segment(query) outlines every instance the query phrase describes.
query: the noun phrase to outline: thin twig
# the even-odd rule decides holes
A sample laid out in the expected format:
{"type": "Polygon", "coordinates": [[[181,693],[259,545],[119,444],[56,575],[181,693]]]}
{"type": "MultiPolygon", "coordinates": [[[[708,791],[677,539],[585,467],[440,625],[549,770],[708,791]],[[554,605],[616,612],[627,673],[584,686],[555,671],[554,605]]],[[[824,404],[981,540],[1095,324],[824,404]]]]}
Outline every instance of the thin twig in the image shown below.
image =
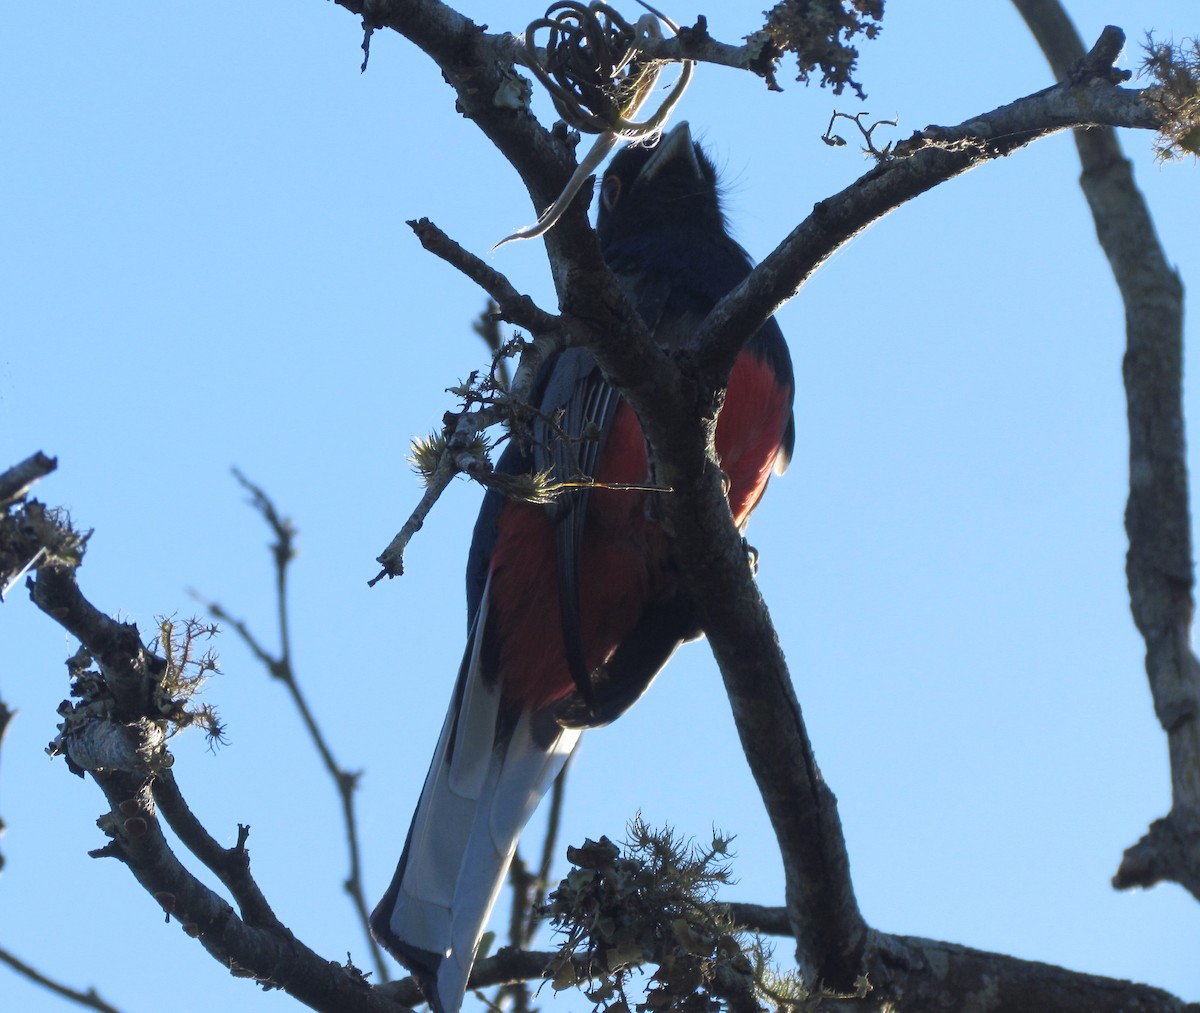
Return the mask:
{"type": "MultiPolygon", "coordinates": [[[[0,700],[0,748],[4,747],[4,737],[13,718],[16,717],[17,712],[10,708],[4,700],[0,700]]],[[[0,819],[0,838],[4,837],[5,827],[4,819],[0,819]]],[[[4,855],[0,854],[0,869],[4,869],[4,855]]]]}
{"type": "MultiPolygon", "coordinates": [[[[0,748],[2,748],[5,736],[12,719],[15,715],[16,711],[12,709],[0,698],[0,748]]],[[[4,821],[0,817],[0,837],[1,839],[6,828],[4,821]]],[[[0,870],[4,868],[5,860],[3,854],[0,852],[0,870]]]]}
{"type": "Polygon", "coordinates": [[[100,998],[94,988],[90,988],[85,992],[78,991],[50,978],[38,971],[3,948],[0,948],[0,962],[6,964],[19,974],[38,985],[62,997],[85,1007],[105,1013],[122,1013],[119,1009],[100,998]]]}
{"type": "Polygon", "coordinates": [[[529,908],[528,919],[524,933],[523,946],[529,946],[543,919],[540,911],[544,905],[561,825],[566,778],[572,765],[571,756],[552,784],[546,830],[539,867],[535,883],[535,892],[529,908]]]}
{"type": "MultiPolygon", "coordinates": [[[[517,852],[510,868],[509,878],[513,894],[509,928],[509,946],[523,950],[529,947],[543,919],[542,910],[544,905],[561,824],[566,778],[571,766],[571,759],[567,762],[552,784],[546,828],[537,872],[531,874],[517,852]]],[[[527,982],[521,981],[502,986],[495,1000],[495,1004],[502,1007],[505,999],[512,1004],[512,1009],[518,1013],[530,1009],[530,992],[527,982]]]]}
{"type": "Polygon", "coordinates": [[[484,342],[492,356],[492,377],[500,389],[506,392],[510,390],[512,380],[508,364],[508,355],[504,348],[504,341],[499,324],[501,320],[498,306],[490,297],[484,309],[471,327],[484,342]]]}
{"type": "Polygon", "coordinates": [[[295,555],[294,545],[296,530],[289,520],[281,515],[264,491],[234,468],[235,479],[251,494],[251,503],[270,527],[276,539],[271,549],[275,565],[275,581],[280,634],[280,653],[276,656],[262,646],[244,621],[233,618],[218,602],[206,601],[206,607],[213,617],[230,625],[271,675],[285,686],[326,769],[334,783],[339,797],[346,834],[350,868],[343,887],[349,896],[362,926],[374,967],[380,981],[388,980],[389,972],[382,951],[369,929],[369,911],[363,886],[361,855],[355,806],[355,793],[360,773],[346,770],[337,761],[297,680],[292,659],[287,593],[287,568],[295,555]]]}
{"type": "Polygon", "coordinates": [[[563,328],[560,318],[539,308],[529,296],[519,293],[507,278],[453,240],[427,218],[407,222],[425,249],[457,269],[477,284],[496,302],[503,320],[528,329],[534,334],[553,333],[563,328]]]}
{"type": "Polygon", "coordinates": [[[424,492],[419,502],[377,561],[383,565],[381,571],[367,583],[372,587],[385,577],[396,577],[404,573],[403,554],[412,537],[422,528],[426,518],[451,481],[460,471],[451,453],[445,452],[434,472],[426,478],[424,492]]]}
{"type": "Polygon", "coordinates": [[[410,541],[423,526],[426,518],[455,475],[465,474],[486,485],[497,479],[489,464],[476,449],[477,437],[488,428],[510,418],[516,405],[528,404],[537,378],[545,362],[562,347],[562,331],[553,329],[524,344],[519,363],[508,386],[506,404],[493,403],[457,414],[451,427],[448,422],[445,431],[445,443],[435,467],[424,475],[425,490],[419,502],[387,547],[377,558],[383,569],[367,583],[371,587],[383,579],[402,575],[404,571],[404,553],[410,541]]]}
{"type": "MultiPolygon", "coordinates": [[[[513,856],[508,875],[512,896],[508,930],[509,946],[514,949],[523,949],[526,945],[525,930],[530,912],[530,897],[535,884],[535,877],[528,869],[518,850],[513,856]]],[[[497,1009],[508,1009],[516,1013],[525,1013],[529,1010],[530,990],[526,981],[518,981],[502,985],[488,1004],[497,1009]]]]}

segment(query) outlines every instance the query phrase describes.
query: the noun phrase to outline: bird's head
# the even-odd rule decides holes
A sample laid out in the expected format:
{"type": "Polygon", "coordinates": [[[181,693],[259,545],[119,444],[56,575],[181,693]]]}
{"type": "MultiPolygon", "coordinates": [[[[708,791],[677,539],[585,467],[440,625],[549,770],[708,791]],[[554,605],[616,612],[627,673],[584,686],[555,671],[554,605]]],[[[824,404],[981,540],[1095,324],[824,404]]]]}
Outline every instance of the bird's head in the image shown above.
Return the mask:
{"type": "Polygon", "coordinates": [[[719,202],[715,168],[700,146],[693,141],[688,124],[681,122],[652,145],[632,144],[621,150],[613,159],[601,182],[597,230],[603,250],[623,239],[663,230],[680,230],[724,234],[725,226],[719,202]]]}

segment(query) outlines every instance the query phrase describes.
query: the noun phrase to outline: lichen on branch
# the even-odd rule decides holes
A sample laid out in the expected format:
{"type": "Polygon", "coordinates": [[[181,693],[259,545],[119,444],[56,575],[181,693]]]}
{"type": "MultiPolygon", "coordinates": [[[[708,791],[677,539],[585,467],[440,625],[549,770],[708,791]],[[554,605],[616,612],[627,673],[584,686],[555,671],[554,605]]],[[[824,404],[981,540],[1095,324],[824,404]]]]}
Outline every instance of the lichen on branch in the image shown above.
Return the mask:
{"type": "Polygon", "coordinates": [[[1146,55],[1142,69],[1156,82],[1151,101],[1159,108],[1162,120],[1159,139],[1155,149],[1160,159],[1167,160],[1181,157],[1186,154],[1200,157],[1200,40],[1193,38],[1178,44],[1170,41],[1160,43],[1149,35],[1145,45],[1146,55]]]}
{"type": "Polygon", "coordinates": [[[820,85],[831,87],[834,94],[840,94],[848,85],[861,100],[866,97],[862,85],[853,78],[859,51],[848,42],[861,33],[868,41],[876,38],[882,29],[884,0],[783,0],[766,13],[768,20],[762,31],[780,50],[794,54],[798,65],[798,81],[808,83],[814,71],[821,70],[820,85]]]}
{"type": "MultiPolygon", "coordinates": [[[[743,934],[729,917],[727,908],[714,902],[717,888],[730,881],[728,838],[716,833],[708,846],[687,842],[669,829],[651,829],[638,818],[630,824],[628,840],[620,847],[606,837],[567,850],[567,857],[575,867],[549,896],[545,911],[564,938],[558,955],[550,966],[556,991],[579,985],[590,1000],[607,1013],[666,1013],[709,1013],[724,1008],[747,1013],[777,1004],[783,978],[767,971],[763,944],[743,934]],[[627,991],[633,974],[652,964],[643,1001],[632,1004],[627,991]]],[[[792,1002],[803,1002],[808,996],[802,989],[788,992],[792,1002]]]]}

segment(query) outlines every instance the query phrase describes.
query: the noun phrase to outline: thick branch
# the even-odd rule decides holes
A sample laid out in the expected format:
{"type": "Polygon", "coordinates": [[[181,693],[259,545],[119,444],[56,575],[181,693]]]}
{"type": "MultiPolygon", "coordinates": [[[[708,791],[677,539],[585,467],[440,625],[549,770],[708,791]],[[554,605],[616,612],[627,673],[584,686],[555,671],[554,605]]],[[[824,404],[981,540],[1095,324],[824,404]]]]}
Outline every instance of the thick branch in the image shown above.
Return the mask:
{"type": "MultiPolygon", "coordinates": [[[[1125,1010],[1146,1013],[1194,1013],[1200,1006],[1186,1003],[1159,989],[1131,982],[1072,971],[1060,967],[979,950],[947,942],[870,931],[864,971],[873,987],[872,998],[897,1004],[896,1008],[920,1010],[952,1007],[961,1013],[1026,1013],[1030,1010],[1046,1013],[1114,1013],[1125,1010]]],[[[732,903],[726,908],[736,923],[759,934],[789,935],[786,908],[732,903]]]]}
{"type": "Polygon", "coordinates": [[[894,1008],[918,1010],[952,1008],[958,1013],[1105,1013],[1196,1013],[1197,1005],[1185,1003],[1158,988],[1071,971],[1055,966],[928,939],[872,933],[866,972],[872,985],[895,1004],[894,1008]]]}
{"type": "MultiPolygon", "coordinates": [[[[1126,308],[1127,349],[1124,364],[1130,438],[1130,491],[1125,515],[1128,538],[1127,574],[1133,618],[1146,643],[1146,667],[1157,715],[1168,738],[1172,784],[1173,811],[1153,824],[1145,838],[1127,851],[1113,882],[1117,887],[1146,886],[1165,879],[1180,883],[1200,900],[1200,667],[1190,645],[1194,582],[1182,388],[1183,346],[1183,288],[1158,240],[1151,217],[1113,129],[1103,128],[1074,134],[1083,170],[1081,183],[1126,308]]],[[[1057,0],[1014,0],[1058,77],[1076,76],[1087,58],[1073,25],[1057,0]]]]}
{"type": "Polygon", "coordinates": [[[801,286],[830,255],[868,226],[915,197],[983,163],[1007,155],[1036,140],[1067,128],[1105,124],[1156,130],[1159,116],[1144,91],[1119,89],[1100,77],[1087,83],[1063,83],[950,127],[929,127],[897,146],[884,162],[839,193],[817,204],[813,212],[737,287],[714,310],[695,339],[701,375],[705,382],[722,383],[747,336],[754,333],[767,317],[796,294],[801,286]]]}
{"type": "MultiPolygon", "coordinates": [[[[537,215],[552,204],[576,169],[573,151],[577,138],[563,130],[547,131],[528,109],[533,86],[514,69],[525,57],[523,44],[512,34],[493,35],[438,0],[337,0],[338,4],[362,16],[367,27],[389,27],[409,39],[433,59],[456,94],[458,111],[476,123],[517,171],[528,190],[537,215]]],[[[594,248],[593,264],[600,264],[599,252],[586,219],[587,200],[576,199],[546,239],[553,265],[561,259],[555,255],[566,249],[594,248]]],[[[560,298],[570,289],[570,278],[556,271],[555,282],[560,298]]]]}
{"type": "Polygon", "coordinates": [[[139,815],[130,816],[133,801],[144,797],[144,778],[138,774],[112,769],[90,771],[111,805],[111,814],[101,822],[113,839],[109,846],[96,854],[122,859],[144,889],[232,974],[283,989],[313,1009],[354,1013],[397,1013],[396,1005],[373,989],[355,968],[342,966],[319,956],[284,929],[249,927],[222,898],[202,884],[179,862],[164,837],[158,820],[148,806],[143,805],[139,815]]]}
{"type": "Polygon", "coordinates": [[[98,664],[121,717],[135,720],[153,711],[155,688],[166,668],[166,662],[145,648],[136,625],[117,622],[97,609],[84,597],[75,580],[74,569],[63,565],[41,566],[30,585],[31,598],[38,607],[72,634],[88,651],[98,664]]]}
{"type": "Polygon", "coordinates": [[[39,451],[13,467],[0,474],[0,507],[4,507],[24,497],[32,485],[42,478],[54,471],[57,467],[57,460],[39,451]]]}
{"type": "Polygon", "coordinates": [[[788,914],[797,943],[796,961],[808,982],[822,981],[837,991],[851,991],[858,976],[866,929],[855,900],[835,798],[820,774],[786,664],[768,612],[754,581],[745,548],[728,512],[720,471],[714,465],[700,474],[664,465],[658,479],[673,488],[676,494],[662,498],[663,521],[672,534],[675,553],[691,594],[701,609],[703,625],[719,665],[745,754],[779,843],[785,871],[788,914]]]}
{"type": "MultiPolygon", "coordinates": [[[[710,451],[720,391],[743,344],[828,256],[866,226],[909,199],[966,170],[1061,129],[1097,123],[1153,128],[1158,119],[1142,93],[1113,88],[1110,60],[1114,36],[1106,35],[1088,72],[1096,79],[1057,86],[952,128],[932,128],[918,134],[851,188],[823,203],[753,274],[715,309],[693,345],[694,355],[669,360],[657,349],[604,268],[579,200],[546,238],[563,317],[575,342],[586,345],[638,414],[655,460],[656,480],[676,493],[662,498],[662,520],[721,667],[744,748],[778,837],[786,869],[789,920],[798,937],[797,958],[805,975],[848,992],[864,962],[869,935],[855,904],[835,801],[820,777],[781,652],[725,503],[720,475],[710,451]]],[[[437,61],[466,115],[475,120],[521,173],[540,212],[568,174],[567,146],[531,123],[526,108],[496,113],[514,51],[466,21],[449,19],[440,3],[372,4],[373,16],[411,38],[437,61]]],[[[354,10],[354,0],[338,0],[354,10]]]]}
{"type": "MultiPolygon", "coordinates": [[[[396,1005],[367,984],[359,970],[329,962],[302,944],[276,920],[245,872],[227,877],[247,912],[265,924],[249,926],[222,898],[195,878],[181,863],[165,840],[149,788],[171,761],[163,745],[161,679],[166,662],[144,649],[136,626],[118,623],[97,610],[79,591],[72,567],[58,564],[41,567],[31,585],[33,602],[80,640],[85,652],[100,662],[103,681],[80,671],[76,692],[85,698],[81,704],[65,712],[61,733],[55,744],[75,771],[91,774],[106,796],[111,810],[98,822],[112,840],[94,855],[119,858],[154,899],[235,976],[249,977],[284,989],[316,1010],[394,1013],[396,1005]],[[118,689],[125,703],[115,706],[118,689]]],[[[220,869],[223,863],[213,856],[209,838],[182,808],[172,808],[172,816],[184,838],[192,838],[211,866],[220,869]]],[[[182,805],[168,781],[162,789],[169,808],[182,805]]],[[[73,664],[81,669],[82,651],[73,664]]]]}

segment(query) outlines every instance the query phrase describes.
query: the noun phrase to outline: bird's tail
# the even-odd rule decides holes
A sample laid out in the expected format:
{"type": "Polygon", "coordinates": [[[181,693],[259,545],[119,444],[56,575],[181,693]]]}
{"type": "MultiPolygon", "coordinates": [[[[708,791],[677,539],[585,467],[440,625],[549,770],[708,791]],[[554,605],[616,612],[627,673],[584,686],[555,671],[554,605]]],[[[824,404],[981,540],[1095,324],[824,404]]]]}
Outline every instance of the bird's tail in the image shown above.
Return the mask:
{"type": "MultiPolygon", "coordinates": [[[[371,916],[372,931],[383,946],[415,972],[435,1013],[458,1013],[480,937],[500,889],[520,833],[577,742],[580,731],[561,728],[548,713],[507,714],[498,686],[481,677],[479,636],[472,636],[452,701],[397,870],[388,889],[371,916]]],[[[475,630],[483,629],[487,610],[485,593],[475,630]]]]}

